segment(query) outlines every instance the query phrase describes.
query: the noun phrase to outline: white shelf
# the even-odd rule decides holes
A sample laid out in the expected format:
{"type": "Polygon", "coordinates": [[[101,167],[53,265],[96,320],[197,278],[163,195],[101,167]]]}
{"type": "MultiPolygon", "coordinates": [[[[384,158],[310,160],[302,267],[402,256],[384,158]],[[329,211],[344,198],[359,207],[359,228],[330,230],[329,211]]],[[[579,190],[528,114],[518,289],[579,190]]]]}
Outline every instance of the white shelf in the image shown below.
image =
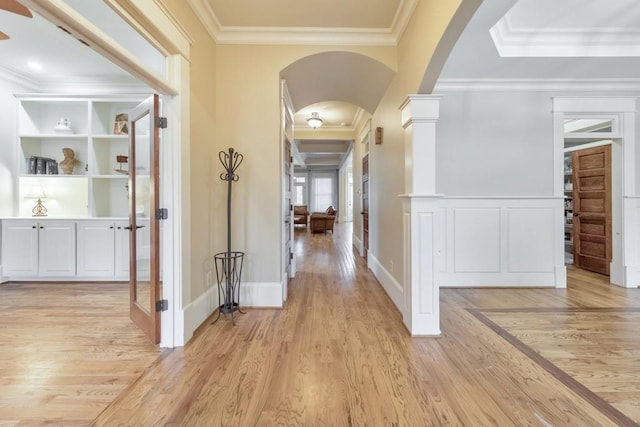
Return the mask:
{"type": "Polygon", "coordinates": [[[46,133],[44,134],[20,134],[19,137],[22,138],[45,139],[56,139],[54,140],[63,139],[67,140],[72,139],[87,139],[89,135],[87,134],[74,134],[76,133],[70,134],[52,133],[50,134],[46,133]]]}
{"type": "Polygon", "coordinates": [[[95,134],[91,137],[95,140],[128,140],[129,136],[130,135],[124,134],[95,134]]]}
{"type": "Polygon", "coordinates": [[[105,175],[107,174],[103,175],[91,175],[91,178],[98,179],[128,179],[128,175],[122,174],[105,175]]]}
{"type": "Polygon", "coordinates": [[[116,156],[129,156],[129,135],[113,133],[116,114],[127,113],[145,97],[135,95],[110,97],[99,95],[94,97],[86,96],[37,95],[17,95],[18,120],[17,159],[21,171],[17,194],[18,215],[28,215],[27,209],[33,200],[19,200],[35,185],[41,185],[49,198],[46,202],[51,215],[97,218],[108,217],[128,217],[127,174],[119,174],[114,170],[120,167],[116,160],[116,156]],[[72,175],[63,174],[58,165],[59,175],[46,175],[26,174],[29,157],[42,157],[52,159],[59,163],[65,158],[62,149],[67,147],[72,149],[80,163],[75,167],[72,175]],[[69,119],[73,133],[55,132],[54,128],[62,118],[69,119]],[[73,181],[80,178],[85,181],[73,181]]]}

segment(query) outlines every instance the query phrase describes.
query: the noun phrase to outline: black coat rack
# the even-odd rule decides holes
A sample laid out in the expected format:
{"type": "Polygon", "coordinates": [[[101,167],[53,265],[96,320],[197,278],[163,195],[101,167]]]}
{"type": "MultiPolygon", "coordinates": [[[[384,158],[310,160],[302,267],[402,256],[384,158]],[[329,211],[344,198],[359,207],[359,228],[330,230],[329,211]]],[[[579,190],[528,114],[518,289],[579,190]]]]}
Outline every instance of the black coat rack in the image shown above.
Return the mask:
{"type": "Polygon", "coordinates": [[[218,295],[220,303],[218,317],[212,322],[215,323],[219,318],[221,313],[225,314],[230,314],[234,325],[233,313],[236,311],[243,313],[240,309],[240,287],[243,264],[244,254],[245,253],[231,250],[231,215],[232,183],[239,181],[239,176],[235,173],[243,160],[243,155],[235,152],[233,148],[229,148],[228,152],[219,151],[219,159],[225,171],[220,174],[220,179],[228,183],[227,204],[227,251],[219,253],[214,255],[217,282],[218,286],[218,295]]]}

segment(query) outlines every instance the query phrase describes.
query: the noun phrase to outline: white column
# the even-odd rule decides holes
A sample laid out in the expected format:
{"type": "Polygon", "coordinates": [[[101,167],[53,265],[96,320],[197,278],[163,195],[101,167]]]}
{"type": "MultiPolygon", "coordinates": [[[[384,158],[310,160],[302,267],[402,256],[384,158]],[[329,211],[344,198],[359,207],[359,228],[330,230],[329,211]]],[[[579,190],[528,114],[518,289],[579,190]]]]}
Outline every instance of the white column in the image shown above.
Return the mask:
{"type": "Polygon", "coordinates": [[[405,194],[400,195],[403,199],[404,297],[404,322],[412,336],[440,336],[439,299],[439,286],[436,280],[436,273],[442,259],[445,235],[444,214],[440,207],[441,195],[436,194],[436,124],[439,114],[440,96],[426,95],[410,95],[401,107],[402,115],[402,125],[405,130],[405,194]]]}

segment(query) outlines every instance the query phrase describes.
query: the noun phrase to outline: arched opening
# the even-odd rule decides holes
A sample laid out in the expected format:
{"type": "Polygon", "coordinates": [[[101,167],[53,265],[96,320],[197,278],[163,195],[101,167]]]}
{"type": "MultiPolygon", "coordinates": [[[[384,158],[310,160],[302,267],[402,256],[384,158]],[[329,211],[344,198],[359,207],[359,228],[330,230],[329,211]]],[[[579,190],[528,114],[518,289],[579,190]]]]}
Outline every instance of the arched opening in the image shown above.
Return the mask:
{"type": "Polygon", "coordinates": [[[340,224],[347,223],[347,232],[362,242],[363,226],[360,216],[362,193],[360,189],[354,191],[354,163],[363,161],[362,134],[368,135],[372,114],[376,109],[395,74],[393,70],[380,62],[364,55],[347,52],[324,52],[305,57],[287,66],[280,74],[289,94],[293,133],[288,136],[283,134],[284,153],[291,147],[292,159],[291,169],[283,178],[283,194],[290,199],[289,207],[285,202],[282,209],[294,209],[294,219],[289,223],[285,222],[283,229],[283,256],[293,264],[284,267],[290,278],[295,275],[295,256],[291,255],[295,249],[288,242],[297,235],[292,230],[307,235],[320,233],[332,235],[334,222],[340,224]],[[336,211],[330,221],[318,215],[332,210],[336,211]],[[318,117],[320,126],[311,126],[308,118],[318,117]]]}

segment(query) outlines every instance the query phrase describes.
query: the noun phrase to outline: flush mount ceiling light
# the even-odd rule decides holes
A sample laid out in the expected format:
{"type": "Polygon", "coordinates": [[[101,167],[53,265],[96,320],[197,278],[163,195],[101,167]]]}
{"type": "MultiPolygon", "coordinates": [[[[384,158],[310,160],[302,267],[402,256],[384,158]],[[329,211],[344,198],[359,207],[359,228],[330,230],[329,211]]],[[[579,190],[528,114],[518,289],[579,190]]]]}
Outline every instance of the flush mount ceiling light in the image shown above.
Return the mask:
{"type": "Polygon", "coordinates": [[[27,64],[28,67],[36,71],[42,71],[43,67],[38,63],[34,61],[29,61],[27,64]]]}
{"type": "Polygon", "coordinates": [[[318,116],[320,115],[316,112],[312,112],[311,117],[307,118],[307,122],[309,126],[315,129],[319,128],[323,123],[323,120],[318,116]]]}

